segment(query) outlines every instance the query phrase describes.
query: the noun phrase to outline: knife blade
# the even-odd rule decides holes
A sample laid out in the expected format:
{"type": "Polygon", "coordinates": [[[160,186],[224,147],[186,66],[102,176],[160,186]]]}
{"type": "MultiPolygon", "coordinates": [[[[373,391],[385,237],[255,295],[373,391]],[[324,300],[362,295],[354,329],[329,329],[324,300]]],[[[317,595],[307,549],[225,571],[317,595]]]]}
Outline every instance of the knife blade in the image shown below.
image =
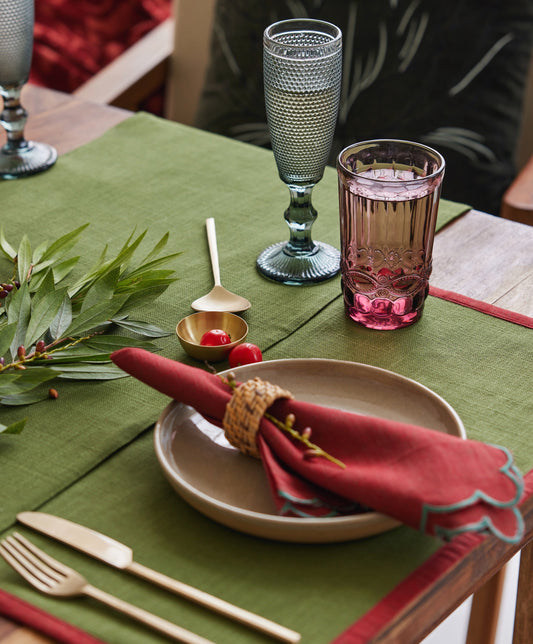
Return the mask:
{"type": "Polygon", "coordinates": [[[56,516],[40,512],[22,512],[17,515],[17,520],[31,528],[119,569],[125,570],[161,587],[202,606],[289,644],[297,644],[301,638],[300,634],[279,624],[230,603],[165,575],[134,561],[132,549],[125,545],[107,536],[86,527],[56,516]]]}

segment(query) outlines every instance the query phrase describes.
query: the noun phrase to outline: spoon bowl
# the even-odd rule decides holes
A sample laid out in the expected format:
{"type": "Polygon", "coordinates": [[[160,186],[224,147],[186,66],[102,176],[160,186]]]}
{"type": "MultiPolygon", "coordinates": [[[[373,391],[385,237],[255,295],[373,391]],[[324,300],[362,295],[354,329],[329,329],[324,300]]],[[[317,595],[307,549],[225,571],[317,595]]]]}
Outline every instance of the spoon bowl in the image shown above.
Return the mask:
{"type": "Polygon", "coordinates": [[[211,263],[215,285],[208,294],[193,301],[191,307],[197,311],[208,311],[229,312],[234,313],[244,311],[251,307],[251,303],[245,298],[235,294],[226,289],[221,285],[216,236],[215,222],[214,218],[207,218],[206,225],[211,263]]]}
{"type": "Polygon", "coordinates": [[[215,285],[208,294],[194,301],[191,306],[194,310],[199,311],[234,312],[241,312],[248,309],[251,305],[248,300],[229,291],[220,285],[215,285]]]}

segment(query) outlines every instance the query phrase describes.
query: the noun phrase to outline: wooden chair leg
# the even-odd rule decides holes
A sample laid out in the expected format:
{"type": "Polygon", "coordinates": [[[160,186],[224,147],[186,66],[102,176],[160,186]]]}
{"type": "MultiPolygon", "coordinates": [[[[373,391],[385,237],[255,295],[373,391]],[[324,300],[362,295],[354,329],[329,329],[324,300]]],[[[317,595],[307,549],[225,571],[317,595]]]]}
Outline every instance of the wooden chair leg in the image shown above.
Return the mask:
{"type": "Polygon", "coordinates": [[[528,644],[533,642],[533,542],[531,542],[521,550],[515,617],[513,641],[513,644],[528,644]]]}
{"type": "Polygon", "coordinates": [[[505,576],[505,566],[496,573],[474,594],[472,604],[467,635],[466,644],[494,644],[498,622],[500,604],[505,576]]]}

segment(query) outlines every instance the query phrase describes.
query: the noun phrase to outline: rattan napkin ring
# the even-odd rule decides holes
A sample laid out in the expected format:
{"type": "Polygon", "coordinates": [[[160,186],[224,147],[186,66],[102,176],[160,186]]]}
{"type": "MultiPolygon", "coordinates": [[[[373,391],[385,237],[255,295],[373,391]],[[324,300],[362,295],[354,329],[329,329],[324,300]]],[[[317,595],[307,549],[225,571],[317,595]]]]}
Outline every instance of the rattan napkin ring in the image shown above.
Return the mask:
{"type": "Polygon", "coordinates": [[[230,444],[237,448],[242,452],[256,458],[260,458],[256,440],[256,436],[263,416],[267,409],[279,398],[287,398],[292,399],[293,395],[288,391],[276,385],[256,377],[252,380],[243,383],[235,389],[231,399],[226,406],[223,422],[223,427],[226,437],[230,444]]]}

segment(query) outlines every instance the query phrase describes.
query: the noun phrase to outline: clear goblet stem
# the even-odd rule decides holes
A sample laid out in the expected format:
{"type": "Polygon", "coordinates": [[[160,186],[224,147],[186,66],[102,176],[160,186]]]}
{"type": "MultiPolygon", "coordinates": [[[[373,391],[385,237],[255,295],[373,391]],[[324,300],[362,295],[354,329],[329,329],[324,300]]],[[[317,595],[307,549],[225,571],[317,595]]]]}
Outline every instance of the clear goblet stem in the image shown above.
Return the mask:
{"type": "Polygon", "coordinates": [[[290,196],[290,204],[284,214],[285,219],[290,229],[290,238],[285,248],[285,253],[292,256],[303,255],[307,255],[314,252],[316,247],[311,237],[311,228],[317,217],[317,212],[311,202],[311,195],[314,184],[304,186],[289,186],[290,196]]]}
{"type": "Polygon", "coordinates": [[[28,147],[28,143],[24,137],[24,130],[27,119],[27,111],[21,106],[20,97],[23,84],[18,85],[7,87],[0,87],[0,93],[4,102],[4,108],[0,115],[0,122],[6,133],[7,137],[7,141],[3,149],[3,153],[8,154],[14,154],[28,147]]]}
{"type": "Polygon", "coordinates": [[[288,242],[280,242],[269,247],[260,254],[257,260],[257,268],[263,275],[275,281],[293,285],[304,285],[329,279],[337,274],[339,270],[339,252],[333,247],[323,242],[314,242],[311,237],[311,228],[317,216],[317,212],[311,202],[311,195],[314,184],[300,186],[289,185],[290,197],[290,203],[284,214],[285,218],[290,230],[290,238],[288,242]]]}

